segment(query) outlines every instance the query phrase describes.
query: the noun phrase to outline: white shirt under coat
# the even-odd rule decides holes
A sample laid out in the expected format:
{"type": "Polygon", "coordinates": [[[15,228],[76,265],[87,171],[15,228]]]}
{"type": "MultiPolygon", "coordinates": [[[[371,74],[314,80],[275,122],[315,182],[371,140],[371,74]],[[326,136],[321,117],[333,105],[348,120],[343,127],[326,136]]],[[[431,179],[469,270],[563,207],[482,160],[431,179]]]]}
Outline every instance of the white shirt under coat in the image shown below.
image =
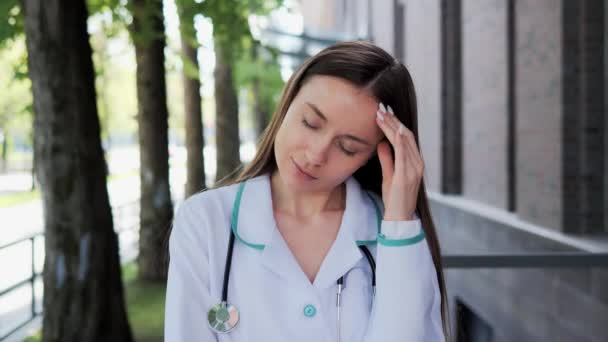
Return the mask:
{"type": "MultiPolygon", "coordinates": [[[[441,298],[434,265],[426,240],[406,246],[389,246],[377,243],[378,232],[376,210],[371,200],[353,176],[346,181],[346,204],[338,234],[312,284],[302,270],[276,226],[274,219],[269,174],[247,180],[242,196],[228,290],[228,302],[238,308],[241,317],[238,325],[229,333],[217,334],[208,327],[207,312],[214,305],[220,302],[233,205],[238,184],[206,191],[192,196],[181,204],[175,216],[170,241],[170,258],[165,311],[165,342],[215,341],[220,342],[274,342],[333,342],[337,340],[336,281],[344,275],[344,287],[342,292],[341,337],[342,342],[432,342],[445,340],[442,329],[440,308],[441,298]],[[376,261],[377,293],[372,305],[371,269],[366,259],[357,246],[357,241],[366,241],[376,261]],[[304,315],[304,308],[311,305],[317,310],[314,316],[304,315]]],[[[413,221],[381,221],[381,232],[389,239],[403,239],[418,235],[422,228],[417,215],[413,221]]],[[[382,206],[382,201],[376,196],[378,205],[382,206]]]]}

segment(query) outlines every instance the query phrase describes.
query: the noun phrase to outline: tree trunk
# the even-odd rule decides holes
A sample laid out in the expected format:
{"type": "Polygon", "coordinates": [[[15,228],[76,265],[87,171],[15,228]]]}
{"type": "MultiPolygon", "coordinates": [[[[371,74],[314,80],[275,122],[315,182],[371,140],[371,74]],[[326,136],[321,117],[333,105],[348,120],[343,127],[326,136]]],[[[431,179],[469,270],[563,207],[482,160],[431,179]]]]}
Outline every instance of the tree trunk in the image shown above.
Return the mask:
{"type": "Polygon", "coordinates": [[[265,108],[260,89],[261,86],[259,77],[256,76],[253,80],[253,84],[252,89],[254,100],[254,118],[256,134],[256,141],[259,141],[263,132],[269,123],[269,116],[267,108],[265,108]]]}
{"type": "MultiPolygon", "coordinates": [[[[187,179],[185,193],[186,198],[206,187],[203,150],[204,148],[204,136],[202,118],[201,99],[200,90],[201,84],[199,80],[199,66],[197,57],[198,43],[196,39],[193,14],[185,12],[182,7],[179,11],[180,15],[180,19],[182,51],[184,56],[183,79],[184,93],[185,115],[186,146],[187,150],[187,179]],[[189,73],[189,70],[196,72],[196,75],[189,73]]],[[[179,1],[177,4],[179,9],[180,4],[179,1]]]]}
{"type": "Polygon", "coordinates": [[[59,0],[23,0],[29,71],[32,84],[35,117],[34,121],[36,165],[43,197],[45,229],[44,298],[43,304],[44,310],[42,341],[133,341],[125,310],[118,249],[118,240],[114,230],[106,183],[94,84],[94,75],[86,23],[87,9],[84,1],[72,1],[69,6],[59,0]]]}
{"type": "MultiPolygon", "coordinates": [[[[29,190],[33,191],[36,190],[37,183],[36,174],[37,157],[37,153],[33,153],[32,155],[31,176],[31,189],[29,190]]],[[[32,132],[32,145],[35,146],[35,140],[36,140],[34,132],[32,132]]]]}
{"type": "MultiPolygon", "coordinates": [[[[256,140],[258,143],[260,138],[269,121],[268,109],[265,106],[264,102],[262,98],[260,77],[256,74],[253,79],[252,84],[252,89],[254,105],[254,117],[253,117],[256,140]]],[[[258,44],[253,44],[251,48],[251,52],[252,62],[256,63],[258,59],[258,44]]]]}
{"type": "Polygon", "coordinates": [[[167,272],[165,242],[173,214],[169,180],[168,129],[168,112],[166,100],[166,91],[164,57],[165,44],[162,5],[162,0],[132,0],[133,20],[132,34],[135,45],[137,68],[136,72],[138,105],[138,120],[140,155],[140,187],[141,191],[140,208],[140,235],[139,239],[138,276],[140,280],[155,281],[165,281],[167,272]]]}
{"type": "Polygon", "coordinates": [[[6,130],[2,129],[0,131],[3,135],[2,146],[1,161],[2,159],[2,172],[6,172],[8,169],[7,165],[8,159],[8,135],[6,130]]]}
{"type": "Polygon", "coordinates": [[[232,174],[240,165],[240,160],[239,149],[240,145],[238,113],[238,100],[232,75],[232,64],[230,60],[224,56],[221,45],[217,43],[215,44],[216,62],[216,66],[214,71],[215,89],[216,113],[216,135],[217,165],[216,182],[232,174]]]}

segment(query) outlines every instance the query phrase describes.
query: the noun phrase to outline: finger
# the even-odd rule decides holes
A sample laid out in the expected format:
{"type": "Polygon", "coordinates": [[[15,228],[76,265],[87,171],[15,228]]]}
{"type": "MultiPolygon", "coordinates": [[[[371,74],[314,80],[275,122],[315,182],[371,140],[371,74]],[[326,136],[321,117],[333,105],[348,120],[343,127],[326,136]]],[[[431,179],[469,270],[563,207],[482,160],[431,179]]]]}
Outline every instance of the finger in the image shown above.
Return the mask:
{"type": "Polygon", "coordinates": [[[390,147],[387,141],[383,141],[378,144],[377,149],[378,156],[381,166],[382,176],[383,180],[388,182],[389,184],[392,182],[392,178],[394,173],[394,162],[393,158],[391,154],[390,147]]]}
{"type": "Polygon", "coordinates": [[[423,164],[420,152],[416,143],[415,137],[412,131],[407,128],[408,127],[403,126],[403,130],[404,140],[407,150],[409,154],[408,159],[419,169],[423,168],[423,164]]]}
{"type": "Polygon", "coordinates": [[[384,134],[392,145],[396,144],[395,143],[395,136],[397,135],[397,131],[391,127],[389,123],[387,121],[387,115],[377,110],[376,115],[377,116],[376,121],[383,132],[384,134]]]}
{"type": "MultiPolygon", "coordinates": [[[[403,125],[398,118],[394,115],[394,111],[389,105],[385,107],[383,103],[379,103],[379,109],[381,110],[386,109],[385,121],[396,131],[397,136],[401,135],[401,141],[404,146],[402,155],[399,155],[396,148],[395,162],[398,166],[399,170],[414,172],[418,174],[423,166],[413,132],[403,125]],[[402,163],[397,161],[402,158],[402,163]],[[413,167],[414,168],[410,171],[409,167],[413,167]]],[[[396,171],[401,173],[402,171],[396,171]]]]}
{"type": "MultiPolygon", "coordinates": [[[[395,153],[395,172],[396,172],[402,175],[405,171],[405,168],[407,164],[406,157],[404,154],[404,137],[400,135],[398,131],[400,126],[404,126],[395,118],[396,117],[388,112],[385,113],[379,110],[377,115],[383,119],[382,122],[385,125],[381,126],[393,148],[395,153]]],[[[382,109],[384,105],[380,104],[380,108],[382,109]]]]}
{"type": "Polygon", "coordinates": [[[402,174],[408,182],[419,178],[423,172],[423,164],[419,153],[416,149],[415,141],[413,133],[402,124],[400,124],[400,128],[398,130],[398,134],[401,138],[403,155],[401,156],[402,162],[400,163],[396,160],[396,172],[402,174]]]}
{"type": "Polygon", "coordinates": [[[398,177],[405,176],[407,170],[406,168],[408,164],[407,148],[404,141],[405,137],[397,131],[397,133],[395,136],[393,147],[395,151],[395,173],[398,177]]]}
{"type": "Polygon", "coordinates": [[[420,179],[423,175],[424,171],[424,167],[422,161],[420,160],[419,153],[413,149],[415,149],[411,143],[410,139],[404,137],[404,150],[406,150],[404,160],[405,167],[403,173],[405,179],[404,181],[408,183],[413,182],[420,179]]]}
{"type": "Polygon", "coordinates": [[[414,150],[419,151],[419,149],[418,145],[416,141],[416,138],[413,132],[408,128],[404,126],[405,134],[406,138],[407,137],[410,144],[413,148],[414,150]]]}
{"type": "Polygon", "coordinates": [[[388,110],[386,106],[381,102],[379,102],[378,107],[378,108],[381,112],[386,113],[388,110]]]}
{"type": "MultiPolygon", "coordinates": [[[[414,139],[413,133],[409,130],[401,123],[397,120],[393,120],[398,127],[394,132],[394,138],[391,142],[395,154],[392,163],[392,170],[386,167],[386,159],[384,162],[384,166],[382,166],[383,178],[383,187],[388,184],[397,185],[406,185],[414,182],[422,176],[423,171],[422,164],[418,159],[418,154],[414,150],[415,146],[410,139],[414,139]],[[388,172],[392,173],[390,177],[386,175],[388,172]]],[[[386,155],[390,156],[390,151],[387,151],[386,155]]],[[[389,117],[390,113],[384,116],[389,117]]],[[[384,121],[389,121],[386,117],[384,121]]],[[[381,149],[379,147],[379,157],[381,149]]]]}
{"type": "MultiPolygon", "coordinates": [[[[408,164],[405,155],[404,136],[398,133],[399,127],[403,125],[391,113],[386,111],[386,107],[380,102],[377,114],[379,124],[385,135],[393,147],[395,153],[394,164],[394,171],[401,177],[405,175],[406,169],[405,169],[408,164]]],[[[401,178],[400,182],[402,182],[401,178]]]]}
{"type": "Polygon", "coordinates": [[[395,119],[395,115],[390,106],[386,107],[385,107],[383,103],[379,103],[379,111],[380,111],[385,114],[386,115],[384,115],[388,124],[393,130],[397,131],[398,127],[397,122],[399,121],[395,119]]]}

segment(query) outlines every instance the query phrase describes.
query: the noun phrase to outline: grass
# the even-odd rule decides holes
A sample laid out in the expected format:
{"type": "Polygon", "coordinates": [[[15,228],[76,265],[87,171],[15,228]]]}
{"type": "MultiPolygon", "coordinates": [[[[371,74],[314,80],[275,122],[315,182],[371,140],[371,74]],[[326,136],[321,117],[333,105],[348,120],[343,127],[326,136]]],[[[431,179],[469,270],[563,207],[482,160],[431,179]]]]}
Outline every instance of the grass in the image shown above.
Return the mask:
{"type": "Polygon", "coordinates": [[[37,333],[32,336],[29,337],[24,340],[23,342],[40,342],[42,338],[41,333],[41,331],[38,331],[37,333]]]}
{"type": "Polygon", "coordinates": [[[33,190],[35,191],[23,191],[11,193],[10,194],[0,195],[0,207],[7,207],[21,204],[40,198],[40,193],[38,189],[33,190]]]}
{"type": "Polygon", "coordinates": [[[131,263],[123,266],[123,281],[125,284],[127,309],[130,325],[136,341],[141,342],[163,342],[165,290],[166,290],[166,284],[151,284],[140,282],[136,280],[137,268],[135,263],[131,263]]]}
{"type": "Polygon", "coordinates": [[[128,178],[135,177],[139,176],[139,169],[134,169],[132,170],[116,174],[110,174],[107,178],[107,182],[109,182],[126,179],[128,178]]]}
{"type": "MultiPolygon", "coordinates": [[[[125,284],[127,312],[129,321],[135,342],[163,342],[164,317],[165,289],[165,284],[149,284],[140,282],[136,279],[137,267],[135,263],[124,264],[122,268],[123,283],[125,284]]],[[[25,342],[41,342],[41,331],[23,341],[25,342]]]]}

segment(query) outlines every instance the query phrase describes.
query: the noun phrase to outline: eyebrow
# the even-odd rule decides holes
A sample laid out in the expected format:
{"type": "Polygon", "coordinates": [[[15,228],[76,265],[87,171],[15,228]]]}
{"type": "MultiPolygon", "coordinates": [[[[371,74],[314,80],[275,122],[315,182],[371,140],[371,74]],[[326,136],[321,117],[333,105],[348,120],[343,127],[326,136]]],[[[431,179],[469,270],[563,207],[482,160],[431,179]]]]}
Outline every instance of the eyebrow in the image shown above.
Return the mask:
{"type": "MultiPolygon", "coordinates": [[[[326,122],[328,121],[326,117],[317,106],[312,103],[308,102],[305,103],[310,106],[313,110],[320,118],[326,122]]],[[[343,137],[350,139],[365,145],[370,146],[372,145],[368,142],[360,138],[350,134],[344,134],[343,137]]]]}
{"type": "Polygon", "coordinates": [[[322,120],[327,121],[327,119],[326,117],[317,106],[309,102],[306,102],[313,110],[322,120]]]}

